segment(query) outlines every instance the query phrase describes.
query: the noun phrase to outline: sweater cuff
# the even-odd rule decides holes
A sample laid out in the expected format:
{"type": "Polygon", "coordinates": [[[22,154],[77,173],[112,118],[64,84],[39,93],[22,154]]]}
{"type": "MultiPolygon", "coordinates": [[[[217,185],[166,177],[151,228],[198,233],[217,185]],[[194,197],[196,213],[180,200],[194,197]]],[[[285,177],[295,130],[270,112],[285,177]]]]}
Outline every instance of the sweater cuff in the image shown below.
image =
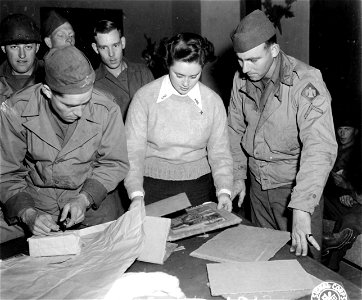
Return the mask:
{"type": "Polygon", "coordinates": [[[4,214],[8,221],[10,225],[11,225],[15,224],[20,221],[20,216],[19,215],[20,211],[21,211],[28,208],[35,208],[35,202],[33,197],[29,194],[25,192],[19,192],[7,200],[4,204],[4,214]]]}
{"type": "Polygon", "coordinates": [[[230,190],[226,189],[221,189],[217,192],[216,196],[217,194],[217,198],[220,194],[228,194],[231,198],[231,194],[232,194],[230,190]]]}
{"type": "Polygon", "coordinates": [[[101,184],[98,180],[94,179],[89,179],[89,178],[85,180],[84,184],[80,193],[85,193],[87,197],[91,204],[91,206],[95,211],[100,206],[102,201],[106,198],[107,194],[107,191],[103,184],[101,184]]]}
{"type": "Polygon", "coordinates": [[[133,200],[133,198],[137,197],[138,196],[144,197],[144,193],[141,191],[134,191],[136,192],[132,192],[130,196],[130,199],[133,200]]]}

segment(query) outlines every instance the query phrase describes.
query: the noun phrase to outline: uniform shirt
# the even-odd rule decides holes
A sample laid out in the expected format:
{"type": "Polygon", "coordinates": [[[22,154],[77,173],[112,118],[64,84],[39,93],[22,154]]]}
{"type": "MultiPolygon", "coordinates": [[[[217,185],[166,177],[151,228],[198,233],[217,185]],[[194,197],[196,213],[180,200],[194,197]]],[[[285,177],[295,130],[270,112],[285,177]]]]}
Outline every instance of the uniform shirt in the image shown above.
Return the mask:
{"type": "Polygon", "coordinates": [[[261,185],[263,190],[271,189],[286,185],[294,185],[289,207],[298,209],[312,213],[322,194],[325,183],[336,158],[337,149],[331,107],[331,98],[319,71],[281,52],[279,56],[279,62],[274,75],[265,88],[270,89],[263,109],[259,106],[263,95],[258,82],[252,82],[243,77],[239,71],[235,74],[231,96],[228,119],[230,140],[234,164],[234,179],[245,179],[247,167],[261,185]]]}
{"type": "Polygon", "coordinates": [[[117,79],[115,76],[114,76],[108,71],[102,62],[99,67],[95,72],[96,73],[95,86],[96,87],[109,93],[113,95],[116,103],[120,106],[123,118],[125,120],[130,102],[134,95],[137,90],[144,85],[150,82],[154,79],[152,74],[150,70],[144,65],[130,62],[124,59],[127,66],[127,68],[121,72],[117,79]]]}

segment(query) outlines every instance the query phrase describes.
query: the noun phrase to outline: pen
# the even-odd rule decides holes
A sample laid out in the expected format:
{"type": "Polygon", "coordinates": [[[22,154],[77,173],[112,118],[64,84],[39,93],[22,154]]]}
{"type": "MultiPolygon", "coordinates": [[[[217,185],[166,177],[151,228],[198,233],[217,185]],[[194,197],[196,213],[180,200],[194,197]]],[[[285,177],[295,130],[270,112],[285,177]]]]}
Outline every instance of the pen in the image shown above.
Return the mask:
{"type": "Polygon", "coordinates": [[[68,222],[68,219],[63,220],[65,221],[59,222],[59,226],[60,230],[64,232],[67,228],[66,226],[68,222]]]}

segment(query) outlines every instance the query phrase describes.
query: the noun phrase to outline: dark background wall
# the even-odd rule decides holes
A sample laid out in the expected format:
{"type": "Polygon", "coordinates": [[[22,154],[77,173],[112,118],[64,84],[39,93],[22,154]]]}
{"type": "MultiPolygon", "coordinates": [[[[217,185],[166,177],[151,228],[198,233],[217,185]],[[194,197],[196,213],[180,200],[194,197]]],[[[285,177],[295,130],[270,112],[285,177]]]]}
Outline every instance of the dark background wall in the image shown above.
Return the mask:
{"type": "Polygon", "coordinates": [[[327,86],[332,96],[332,105],[336,118],[341,116],[347,114],[360,119],[361,113],[361,98],[362,92],[361,71],[361,19],[361,11],[362,1],[358,0],[311,0],[310,17],[310,64],[320,69],[327,84],[327,86]]]}
{"type": "MultiPolygon", "coordinates": [[[[40,25],[40,12],[42,7],[49,7],[118,10],[122,11],[123,27],[127,42],[125,54],[132,61],[143,62],[141,54],[147,44],[144,35],[149,36],[154,43],[165,37],[169,37],[180,31],[190,31],[204,35],[215,44],[215,50],[219,58],[216,64],[204,72],[206,82],[223,96],[224,102],[228,101],[232,75],[235,70],[235,62],[230,40],[228,35],[237,24],[241,17],[256,8],[261,8],[262,0],[145,0],[62,0],[56,1],[34,0],[0,0],[0,19],[11,13],[23,13],[29,15],[40,25]]],[[[362,108],[361,101],[361,10],[362,0],[298,0],[291,6],[295,16],[288,19],[282,18],[283,35],[278,33],[278,40],[283,50],[321,70],[327,86],[331,93],[334,113],[336,118],[346,110],[360,121],[362,108]]],[[[93,20],[79,15],[79,20],[85,24],[91,26],[93,20]]],[[[285,0],[271,0],[278,5],[285,5],[285,0]]]]}

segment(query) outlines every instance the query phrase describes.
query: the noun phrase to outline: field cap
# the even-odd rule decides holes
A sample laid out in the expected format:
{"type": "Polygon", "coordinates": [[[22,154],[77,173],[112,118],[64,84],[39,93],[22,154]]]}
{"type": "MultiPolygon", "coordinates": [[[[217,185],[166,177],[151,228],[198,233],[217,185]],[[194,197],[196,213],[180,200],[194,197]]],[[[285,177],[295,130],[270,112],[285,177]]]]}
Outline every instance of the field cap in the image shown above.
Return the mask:
{"type": "Polygon", "coordinates": [[[42,24],[42,36],[44,37],[48,37],[59,27],[65,23],[69,21],[66,19],[61,15],[55,11],[53,10],[52,9],[49,13],[49,14],[45,20],[42,24]]]}
{"type": "Polygon", "coordinates": [[[269,39],[276,34],[275,27],[265,14],[260,10],[255,10],[249,14],[242,19],[232,34],[231,37],[233,43],[234,51],[238,53],[242,53],[254,48],[265,42],[269,39]]]}
{"type": "Polygon", "coordinates": [[[61,48],[51,48],[44,58],[45,74],[45,83],[55,92],[67,94],[81,94],[86,92],[92,88],[95,78],[95,73],[87,57],[79,50],[74,46],[68,46],[61,48]]]}

